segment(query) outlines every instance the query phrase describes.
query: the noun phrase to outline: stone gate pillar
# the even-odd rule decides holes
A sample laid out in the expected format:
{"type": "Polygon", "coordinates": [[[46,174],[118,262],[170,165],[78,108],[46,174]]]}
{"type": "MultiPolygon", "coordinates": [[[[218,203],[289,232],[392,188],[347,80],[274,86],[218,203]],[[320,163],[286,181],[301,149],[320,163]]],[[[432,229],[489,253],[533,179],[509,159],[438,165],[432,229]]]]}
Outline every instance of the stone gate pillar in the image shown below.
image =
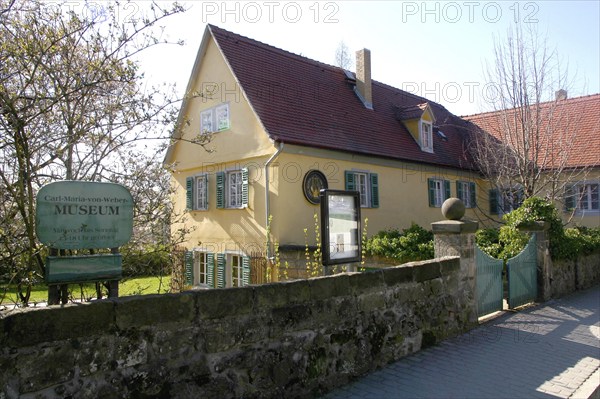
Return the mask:
{"type": "Polygon", "coordinates": [[[463,305],[472,310],[469,315],[469,321],[477,323],[476,277],[475,250],[475,233],[478,228],[478,222],[462,219],[465,212],[465,207],[461,200],[457,198],[448,198],[442,206],[442,213],[447,220],[431,223],[434,236],[434,251],[435,257],[454,256],[460,256],[460,265],[459,292],[464,293],[463,297],[457,299],[466,301],[463,305]]]}
{"type": "Polygon", "coordinates": [[[519,231],[536,234],[537,268],[537,302],[544,302],[549,300],[552,296],[551,288],[552,274],[552,269],[553,267],[549,249],[549,236],[548,232],[550,225],[548,222],[540,221],[539,222],[525,223],[518,226],[519,231]]]}

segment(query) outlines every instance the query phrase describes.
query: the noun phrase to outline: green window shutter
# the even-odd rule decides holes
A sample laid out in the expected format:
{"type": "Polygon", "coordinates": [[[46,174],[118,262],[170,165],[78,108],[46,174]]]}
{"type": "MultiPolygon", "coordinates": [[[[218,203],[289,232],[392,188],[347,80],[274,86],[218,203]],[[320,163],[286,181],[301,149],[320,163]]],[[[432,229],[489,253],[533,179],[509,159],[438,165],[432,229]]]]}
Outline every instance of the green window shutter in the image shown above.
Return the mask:
{"type": "Polygon", "coordinates": [[[225,255],[226,254],[221,253],[217,254],[217,282],[216,287],[219,288],[224,288],[226,284],[225,277],[225,255]]]}
{"type": "Polygon", "coordinates": [[[371,194],[371,207],[374,208],[378,208],[379,206],[379,193],[378,180],[378,176],[375,172],[370,174],[371,194]]]}
{"type": "Polygon", "coordinates": [[[450,181],[446,180],[444,180],[444,185],[445,195],[444,200],[445,200],[451,197],[451,188],[450,181]]]}
{"type": "Polygon", "coordinates": [[[206,270],[207,275],[206,282],[208,286],[214,288],[215,286],[214,281],[215,263],[215,259],[214,254],[210,253],[209,252],[206,256],[207,265],[206,266],[207,272],[206,270]]]}
{"type": "Polygon", "coordinates": [[[192,177],[187,177],[186,180],[186,209],[191,210],[193,209],[194,199],[194,178],[192,177]]]}
{"type": "Polygon", "coordinates": [[[428,180],[428,190],[429,206],[434,208],[435,204],[435,180],[430,178],[428,180]]]}
{"type": "Polygon", "coordinates": [[[456,185],[457,199],[458,197],[461,201],[465,202],[464,194],[462,189],[463,185],[463,182],[461,181],[456,181],[456,185]]]}
{"type": "Polygon", "coordinates": [[[248,206],[249,194],[249,175],[248,168],[243,168],[242,171],[242,204],[243,208],[248,206]]]}
{"type": "Polygon", "coordinates": [[[472,208],[476,208],[476,186],[474,182],[469,182],[470,199],[471,205],[472,208]]]}
{"type": "Polygon", "coordinates": [[[217,172],[216,175],[216,196],[217,208],[224,208],[225,206],[225,173],[223,172],[217,172]]]}
{"type": "Polygon", "coordinates": [[[564,205],[565,211],[569,211],[575,209],[576,207],[576,202],[574,186],[570,185],[565,188],[564,201],[564,205]]]}
{"type": "Polygon", "coordinates": [[[242,256],[242,285],[245,286],[250,284],[250,259],[248,256],[244,256],[243,258],[242,256]]]}
{"type": "Polygon", "coordinates": [[[184,267],[185,265],[184,278],[185,284],[189,286],[193,285],[193,273],[194,255],[193,251],[185,251],[184,256],[184,267]]]}
{"type": "Polygon", "coordinates": [[[496,189],[492,189],[490,190],[489,191],[489,198],[490,214],[494,215],[498,215],[500,213],[499,210],[499,201],[498,203],[499,197],[499,191],[496,189]]]}
{"type": "Polygon", "coordinates": [[[518,188],[516,196],[517,194],[516,202],[514,205],[514,209],[516,209],[521,206],[524,200],[524,189],[522,188],[518,188]]]}
{"type": "Polygon", "coordinates": [[[355,191],[356,190],[355,185],[355,175],[353,172],[349,171],[345,171],[345,190],[351,191],[355,191]]]}

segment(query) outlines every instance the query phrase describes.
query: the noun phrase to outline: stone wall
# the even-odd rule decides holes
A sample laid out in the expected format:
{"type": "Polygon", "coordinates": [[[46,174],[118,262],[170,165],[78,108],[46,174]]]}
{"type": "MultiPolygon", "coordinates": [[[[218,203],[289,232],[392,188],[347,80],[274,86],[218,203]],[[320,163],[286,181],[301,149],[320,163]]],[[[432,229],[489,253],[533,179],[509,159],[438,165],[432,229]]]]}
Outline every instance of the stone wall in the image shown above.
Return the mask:
{"type": "Polygon", "coordinates": [[[551,287],[553,297],[560,297],[581,289],[585,289],[600,283],[600,253],[594,253],[589,255],[580,257],[574,261],[570,260],[552,261],[551,278],[551,287]]]}
{"type": "Polygon", "coordinates": [[[247,398],[314,397],[390,362],[472,328],[473,303],[462,299],[465,289],[460,278],[460,262],[456,256],[361,273],[350,273],[307,280],[228,289],[193,291],[180,294],[128,297],[82,304],[16,311],[0,316],[0,398],[33,397],[118,398],[141,397],[220,398],[243,397],[247,398]]]}

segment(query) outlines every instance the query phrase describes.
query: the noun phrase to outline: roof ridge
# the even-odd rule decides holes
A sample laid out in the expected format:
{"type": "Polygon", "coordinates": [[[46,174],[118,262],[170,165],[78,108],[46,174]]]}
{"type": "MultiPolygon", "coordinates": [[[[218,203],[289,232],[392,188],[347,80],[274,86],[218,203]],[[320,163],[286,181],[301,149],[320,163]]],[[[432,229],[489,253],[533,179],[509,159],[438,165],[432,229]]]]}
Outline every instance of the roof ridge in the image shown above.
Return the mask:
{"type": "MultiPolygon", "coordinates": [[[[339,71],[343,73],[344,68],[343,68],[320,61],[298,54],[289,51],[260,41],[228,30],[212,24],[206,24],[211,30],[215,29],[221,32],[244,40],[249,43],[270,51],[275,51],[283,55],[306,63],[312,65],[318,65],[321,67],[326,67],[333,71],[339,71]]],[[[415,99],[420,101],[434,104],[445,109],[443,105],[429,99],[407,91],[373,79],[372,81],[372,85],[377,85],[390,90],[400,92],[415,99]]]]}
{"type": "MultiPolygon", "coordinates": [[[[571,104],[579,102],[587,101],[597,96],[600,97],[600,93],[596,93],[594,94],[589,94],[576,97],[566,98],[568,99],[560,100],[560,105],[571,104]]],[[[509,112],[517,109],[518,107],[506,109],[500,109],[492,111],[488,111],[474,114],[460,115],[460,118],[480,117],[484,117],[499,113],[504,111],[509,112]]],[[[555,100],[550,100],[539,103],[542,106],[544,106],[558,102],[555,100]]],[[[532,106],[536,104],[534,103],[529,105],[532,106]]]]}
{"type": "Polygon", "coordinates": [[[290,51],[271,45],[249,37],[233,32],[212,24],[207,24],[207,25],[211,31],[215,28],[222,33],[228,34],[244,40],[249,43],[263,48],[267,50],[279,52],[282,55],[302,61],[311,64],[318,64],[323,67],[327,67],[333,70],[338,70],[343,71],[343,68],[339,67],[316,60],[303,55],[294,53],[290,51]]]}

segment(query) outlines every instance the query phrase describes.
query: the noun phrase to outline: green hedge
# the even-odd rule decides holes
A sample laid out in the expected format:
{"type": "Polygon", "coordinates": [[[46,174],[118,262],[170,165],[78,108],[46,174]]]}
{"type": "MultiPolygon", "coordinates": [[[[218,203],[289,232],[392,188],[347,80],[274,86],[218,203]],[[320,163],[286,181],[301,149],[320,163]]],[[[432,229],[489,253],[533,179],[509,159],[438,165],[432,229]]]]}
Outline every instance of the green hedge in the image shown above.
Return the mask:
{"type": "Polygon", "coordinates": [[[397,229],[392,229],[381,231],[366,241],[365,246],[367,255],[383,256],[403,263],[413,261],[431,259],[434,257],[433,240],[433,236],[432,232],[424,229],[413,222],[410,227],[401,231],[397,229]]]}

